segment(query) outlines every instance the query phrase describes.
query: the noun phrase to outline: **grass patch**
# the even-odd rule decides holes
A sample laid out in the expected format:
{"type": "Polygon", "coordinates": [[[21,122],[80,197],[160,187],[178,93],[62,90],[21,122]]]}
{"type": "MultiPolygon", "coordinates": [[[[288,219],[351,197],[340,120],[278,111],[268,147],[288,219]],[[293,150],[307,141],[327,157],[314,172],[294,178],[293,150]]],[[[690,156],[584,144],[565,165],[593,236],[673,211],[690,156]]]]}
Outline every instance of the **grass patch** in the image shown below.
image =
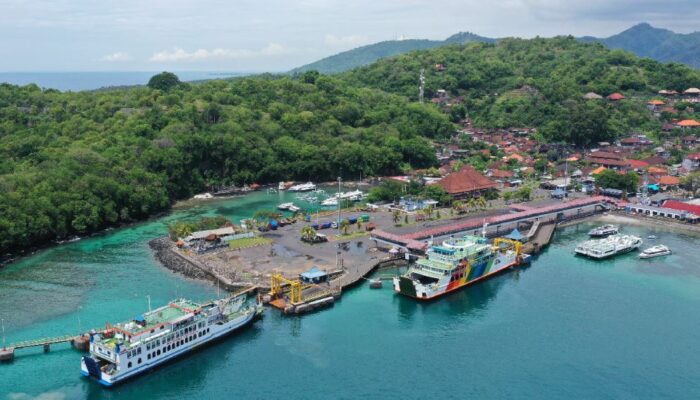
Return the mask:
{"type": "Polygon", "coordinates": [[[250,238],[244,238],[233,240],[229,242],[229,247],[234,250],[238,250],[253,247],[255,247],[272,243],[272,240],[264,237],[257,236],[250,238]]]}
{"type": "Polygon", "coordinates": [[[350,233],[346,235],[336,235],[333,237],[337,240],[343,240],[356,238],[365,236],[369,235],[370,232],[366,231],[356,231],[350,233]]]}

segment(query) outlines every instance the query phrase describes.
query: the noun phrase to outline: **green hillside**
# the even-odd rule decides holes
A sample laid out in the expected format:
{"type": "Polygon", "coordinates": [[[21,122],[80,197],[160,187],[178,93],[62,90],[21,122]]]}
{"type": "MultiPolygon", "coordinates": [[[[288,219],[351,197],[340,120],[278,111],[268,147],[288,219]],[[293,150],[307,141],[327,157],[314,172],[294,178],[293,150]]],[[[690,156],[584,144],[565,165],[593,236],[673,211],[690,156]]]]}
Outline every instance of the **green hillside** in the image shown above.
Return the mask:
{"type": "Polygon", "coordinates": [[[222,185],[276,182],[280,180],[333,180],[339,173],[348,178],[362,176],[399,173],[409,161],[415,168],[435,165],[435,153],[426,138],[446,136],[454,130],[447,118],[432,107],[411,104],[404,98],[373,89],[353,87],[337,79],[310,73],[297,79],[264,77],[177,85],[166,79],[157,82],[164,90],[143,87],[100,92],[61,93],[54,90],[42,90],[34,85],[19,87],[6,84],[0,86],[0,255],[57,239],[89,233],[108,226],[141,219],[168,208],[173,201],[222,185]]]}
{"type": "Polygon", "coordinates": [[[358,67],[370,64],[376,60],[416,50],[421,50],[428,49],[449,44],[464,43],[468,43],[476,41],[485,42],[492,42],[495,40],[465,32],[456,34],[443,41],[423,40],[401,40],[385,41],[360,47],[334,55],[292,70],[291,73],[298,73],[313,70],[328,74],[343,72],[358,67]]]}
{"type": "Polygon", "coordinates": [[[632,27],[618,34],[602,39],[589,37],[581,39],[585,41],[598,41],[613,49],[622,49],[632,52],[641,57],[646,57],[665,62],[680,62],[700,69],[700,32],[695,32],[688,34],[678,34],[666,29],[655,28],[645,22],[632,27]]]}
{"type": "Polygon", "coordinates": [[[630,97],[647,98],[661,89],[681,90],[700,85],[700,71],[678,64],[664,64],[647,59],[642,59],[622,50],[609,50],[602,45],[581,43],[572,37],[559,37],[551,39],[504,39],[495,44],[475,43],[467,45],[452,45],[419,52],[414,52],[379,61],[371,65],[353,70],[342,75],[348,82],[376,88],[405,96],[415,101],[418,96],[418,79],[421,68],[426,70],[426,98],[430,99],[440,89],[446,90],[453,98],[459,96],[464,100],[450,110],[455,121],[467,114],[479,127],[539,127],[542,139],[586,145],[637,130],[651,132],[658,130],[659,124],[646,109],[644,101],[625,101],[612,105],[603,100],[585,102],[581,96],[588,92],[596,92],[604,96],[619,91],[630,97]],[[572,121],[592,124],[573,129],[572,121]],[[435,68],[435,64],[444,64],[444,72],[435,68]],[[580,134],[591,131],[589,135],[580,134]]]}

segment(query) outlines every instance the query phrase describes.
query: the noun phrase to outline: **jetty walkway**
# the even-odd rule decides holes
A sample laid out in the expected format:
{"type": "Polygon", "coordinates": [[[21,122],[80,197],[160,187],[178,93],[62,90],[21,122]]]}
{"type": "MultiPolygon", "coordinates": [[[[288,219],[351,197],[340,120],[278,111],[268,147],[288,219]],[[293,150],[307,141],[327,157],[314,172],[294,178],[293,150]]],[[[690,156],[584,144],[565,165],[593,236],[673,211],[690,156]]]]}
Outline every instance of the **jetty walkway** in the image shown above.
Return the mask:
{"type": "Polygon", "coordinates": [[[0,348],[0,361],[10,361],[14,359],[14,354],[16,350],[35,347],[42,347],[45,352],[49,352],[51,344],[52,345],[63,343],[70,343],[72,347],[85,352],[89,347],[89,335],[64,335],[53,337],[23,341],[14,343],[5,348],[0,348]]]}
{"type": "Polygon", "coordinates": [[[523,205],[518,205],[512,208],[520,211],[507,214],[492,216],[484,218],[474,218],[455,223],[422,230],[413,233],[402,235],[393,234],[379,229],[372,231],[371,239],[393,246],[401,247],[408,251],[422,253],[427,247],[427,243],[421,241],[454,234],[469,233],[479,235],[486,225],[486,234],[490,236],[496,236],[508,233],[512,230],[520,228],[522,223],[541,224],[556,223],[574,219],[619,207],[623,204],[619,200],[604,196],[594,196],[589,198],[577,199],[539,208],[523,205]]]}

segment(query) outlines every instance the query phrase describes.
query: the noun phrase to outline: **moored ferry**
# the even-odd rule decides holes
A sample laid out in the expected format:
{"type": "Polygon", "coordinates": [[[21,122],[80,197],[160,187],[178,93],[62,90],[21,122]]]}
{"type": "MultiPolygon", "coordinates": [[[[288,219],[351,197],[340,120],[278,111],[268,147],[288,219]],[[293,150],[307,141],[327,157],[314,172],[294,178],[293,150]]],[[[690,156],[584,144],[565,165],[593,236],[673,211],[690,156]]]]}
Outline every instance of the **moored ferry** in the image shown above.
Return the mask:
{"type": "Polygon", "coordinates": [[[606,237],[612,235],[619,234],[619,227],[611,224],[607,224],[602,226],[595,228],[589,231],[589,236],[594,237],[606,237]]]}
{"type": "Polygon", "coordinates": [[[178,299],[167,305],[138,316],[131,321],[111,326],[99,333],[90,334],[90,355],[81,358],[81,372],[84,376],[96,378],[103,385],[110,386],[129,378],[133,377],[229,333],[253,321],[256,316],[262,314],[262,304],[258,301],[248,302],[245,294],[200,304],[184,299],[178,299]]]}
{"type": "Polygon", "coordinates": [[[529,255],[521,253],[522,243],[504,238],[496,238],[491,245],[486,238],[468,235],[461,238],[454,238],[444,241],[441,245],[430,247],[425,258],[418,259],[402,276],[393,278],[394,289],[397,293],[422,300],[427,300],[435,298],[481,280],[485,279],[509,268],[529,261],[529,255]]]}

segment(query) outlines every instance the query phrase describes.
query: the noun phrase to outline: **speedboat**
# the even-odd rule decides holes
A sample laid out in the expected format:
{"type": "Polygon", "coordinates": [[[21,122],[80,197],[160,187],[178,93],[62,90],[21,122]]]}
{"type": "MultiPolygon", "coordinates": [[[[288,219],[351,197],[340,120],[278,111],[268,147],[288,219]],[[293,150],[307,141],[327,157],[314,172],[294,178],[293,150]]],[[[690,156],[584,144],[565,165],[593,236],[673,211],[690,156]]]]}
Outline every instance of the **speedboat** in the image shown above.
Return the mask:
{"type": "Polygon", "coordinates": [[[607,224],[593,229],[589,232],[589,236],[594,237],[605,237],[611,235],[617,234],[619,232],[619,228],[617,226],[609,224],[607,224]]]}
{"type": "Polygon", "coordinates": [[[306,183],[293,186],[288,189],[290,191],[300,192],[311,191],[316,189],[316,185],[311,182],[306,183]]]}
{"type": "Polygon", "coordinates": [[[292,208],[294,205],[294,204],[290,202],[291,203],[283,203],[277,206],[279,207],[276,207],[280,210],[289,210],[291,206],[292,208]]]}
{"type": "Polygon", "coordinates": [[[667,246],[663,245],[657,245],[644,250],[640,253],[639,258],[646,259],[660,256],[671,255],[671,250],[667,246]]]}
{"type": "Polygon", "coordinates": [[[322,206],[337,206],[338,204],[338,198],[336,197],[330,197],[330,198],[323,200],[321,203],[322,206]]]}

